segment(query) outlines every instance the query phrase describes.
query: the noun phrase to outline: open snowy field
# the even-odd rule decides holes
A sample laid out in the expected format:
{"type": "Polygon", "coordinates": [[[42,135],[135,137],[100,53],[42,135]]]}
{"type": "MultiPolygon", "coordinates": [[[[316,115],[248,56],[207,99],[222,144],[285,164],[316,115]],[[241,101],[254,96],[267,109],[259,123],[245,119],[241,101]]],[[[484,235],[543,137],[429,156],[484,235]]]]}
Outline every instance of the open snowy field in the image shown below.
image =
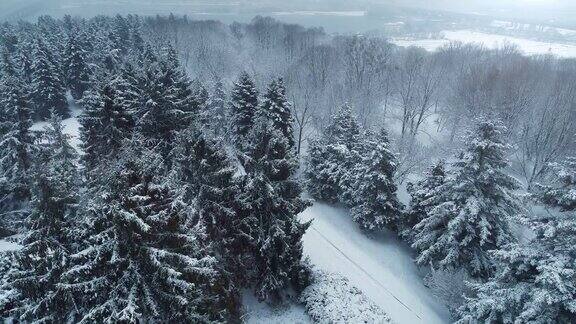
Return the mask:
{"type": "Polygon", "coordinates": [[[455,41],[467,43],[472,43],[481,44],[491,49],[501,47],[506,44],[514,44],[518,46],[521,51],[528,55],[552,54],[564,58],[576,57],[576,45],[555,43],[544,42],[493,34],[464,30],[457,31],[442,31],[443,39],[392,39],[393,44],[404,47],[413,46],[421,47],[429,51],[434,51],[442,46],[455,41]]]}

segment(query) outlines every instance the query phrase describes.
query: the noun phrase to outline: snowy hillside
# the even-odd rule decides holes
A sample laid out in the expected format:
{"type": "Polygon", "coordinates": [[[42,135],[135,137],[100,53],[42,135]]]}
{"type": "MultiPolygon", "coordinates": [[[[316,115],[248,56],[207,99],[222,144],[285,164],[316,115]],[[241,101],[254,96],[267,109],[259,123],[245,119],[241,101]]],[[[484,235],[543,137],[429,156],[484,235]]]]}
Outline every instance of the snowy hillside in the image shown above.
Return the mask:
{"type": "Polygon", "coordinates": [[[449,323],[449,315],[447,310],[435,300],[430,291],[423,285],[413,261],[409,250],[391,234],[377,235],[372,239],[360,232],[345,209],[333,207],[323,203],[317,202],[301,214],[301,219],[305,221],[313,219],[313,224],[304,237],[304,246],[305,254],[310,257],[313,264],[319,269],[340,274],[347,278],[385,311],[395,323],[449,323]]]}

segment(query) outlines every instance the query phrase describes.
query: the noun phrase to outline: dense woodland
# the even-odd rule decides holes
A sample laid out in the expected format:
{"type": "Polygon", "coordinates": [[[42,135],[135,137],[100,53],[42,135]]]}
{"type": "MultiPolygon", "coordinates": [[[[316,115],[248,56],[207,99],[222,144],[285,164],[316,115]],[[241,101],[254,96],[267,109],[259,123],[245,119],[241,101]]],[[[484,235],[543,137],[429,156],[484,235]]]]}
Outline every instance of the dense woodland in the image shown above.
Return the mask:
{"type": "Polygon", "coordinates": [[[576,61],[557,59],[551,56],[527,57],[510,45],[495,51],[472,45],[451,44],[432,54],[417,48],[399,48],[377,37],[328,35],[320,29],[308,29],[257,16],[250,24],[197,21],[171,15],[167,17],[101,16],[89,19],[40,17],[37,22],[0,25],[0,232],[21,244],[23,249],[2,254],[0,314],[21,322],[241,322],[241,291],[248,288],[263,302],[279,304],[311,283],[311,267],[303,257],[302,238],[309,225],[296,217],[312,203],[306,197],[350,207],[352,218],[367,235],[385,229],[395,232],[414,250],[416,263],[430,270],[426,279],[460,322],[570,322],[576,317],[576,163],[574,159],[576,124],[576,61]],[[82,110],[79,117],[81,146],[76,150],[62,124],[77,104],[82,110]],[[397,194],[403,185],[411,196],[408,205],[402,204],[397,194]],[[29,129],[37,121],[49,121],[43,132],[29,129]]]}

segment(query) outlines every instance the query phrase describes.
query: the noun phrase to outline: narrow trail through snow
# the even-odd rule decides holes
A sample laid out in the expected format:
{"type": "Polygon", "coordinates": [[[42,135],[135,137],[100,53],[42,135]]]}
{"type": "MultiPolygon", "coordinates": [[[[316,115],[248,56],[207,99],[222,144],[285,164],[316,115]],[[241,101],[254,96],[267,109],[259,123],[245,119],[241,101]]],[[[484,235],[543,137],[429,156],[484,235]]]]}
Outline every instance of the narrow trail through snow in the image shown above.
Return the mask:
{"type": "Polygon", "coordinates": [[[319,269],[340,274],[348,278],[352,284],[361,290],[387,313],[395,323],[403,324],[420,323],[450,323],[448,312],[423,284],[414,264],[409,250],[391,234],[385,234],[369,238],[364,235],[352,221],[347,210],[330,206],[322,203],[316,203],[300,215],[303,221],[314,219],[313,224],[304,237],[304,252],[319,269]]]}

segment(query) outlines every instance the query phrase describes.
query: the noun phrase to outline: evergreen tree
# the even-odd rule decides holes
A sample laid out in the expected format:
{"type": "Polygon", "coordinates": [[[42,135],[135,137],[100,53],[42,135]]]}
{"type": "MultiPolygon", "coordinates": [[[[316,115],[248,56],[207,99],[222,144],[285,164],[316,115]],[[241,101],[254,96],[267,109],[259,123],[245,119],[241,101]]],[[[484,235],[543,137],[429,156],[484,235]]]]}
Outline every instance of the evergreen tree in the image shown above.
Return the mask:
{"type": "Polygon", "coordinates": [[[192,221],[205,229],[208,241],[212,242],[218,261],[218,266],[226,275],[226,280],[222,282],[220,293],[227,300],[229,311],[233,314],[237,314],[239,309],[238,284],[243,280],[236,275],[242,270],[240,256],[244,252],[243,247],[236,228],[238,224],[236,196],[239,190],[234,179],[235,171],[223,145],[199,131],[197,127],[190,127],[179,134],[176,148],[172,153],[180,189],[182,187],[182,199],[191,208],[193,217],[192,221]]]}
{"type": "Polygon", "coordinates": [[[144,104],[144,96],[142,92],[143,82],[138,70],[136,70],[132,64],[128,63],[123,66],[118,76],[117,74],[110,82],[110,86],[114,89],[116,95],[115,102],[124,108],[129,115],[133,116],[133,119],[137,119],[139,111],[144,104]]]}
{"type": "Polygon", "coordinates": [[[0,79],[5,78],[12,77],[16,77],[17,73],[16,67],[15,66],[11,57],[11,55],[7,48],[4,45],[0,50],[0,79]]]}
{"type": "Polygon", "coordinates": [[[397,187],[394,183],[393,177],[396,169],[396,158],[390,150],[388,136],[386,131],[382,129],[377,135],[366,136],[361,163],[357,164],[354,173],[356,173],[356,184],[353,186],[354,190],[354,206],[351,211],[352,218],[365,230],[370,231],[380,229],[385,227],[392,230],[396,230],[398,225],[402,207],[396,196],[397,187]]]}
{"type": "Polygon", "coordinates": [[[244,216],[240,227],[245,236],[249,238],[250,256],[254,269],[250,276],[255,284],[257,298],[261,300],[277,301],[282,297],[281,292],[291,284],[297,288],[304,288],[306,279],[303,275],[302,254],[302,237],[310,223],[300,223],[297,217],[307,206],[307,202],[300,197],[302,190],[294,175],[298,167],[298,162],[287,138],[266,119],[261,119],[257,124],[252,135],[250,154],[250,163],[247,168],[248,173],[243,193],[240,198],[244,216]]]}
{"type": "Polygon", "coordinates": [[[261,114],[270,120],[275,128],[279,130],[288,140],[290,145],[294,147],[293,118],[290,108],[290,105],[286,97],[286,90],[282,78],[272,81],[269,86],[263,99],[261,110],[261,114]]]}
{"type": "Polygon", "coordinates": [[[27,44],[21,47],[23,48],[19,52],[15,59],[16,64],[21,74],[22,80],[28,87],[32,87],[33,75],[33,61],[31,57],[33,52],[33,47],[31,44],[27,44]]]}
{"type": "Polygon", "coordinates": [[[223,136],[227,134],[226,123],[226,95],[223,83],[219,81],[215,83],[214,88],[209,98],[208,103],[200,116],[202,124],[206,126],[211,133],[218,137],[223,136]]]}
{"type": "Polygon", "coordinates": [[[407,190],[411,197],[409,210],[405,213],[404,218],[401,223],[403,228],[402,236],[410,242],[413,242],[413,227],[420,222],[427,216],[427,212],[433,208],[436,202],[434,197],[438,196],[438,189],[445,183],[447,174],[445,168],[444,161],[441,160],[430,168],[425,174],[423,179],[413,183],[408,183],[407,190]]]}
{"type": "Polygon", "coordinates": [[[206,117],[205,114],[209,108],[209,104],[210,96],[206,88],[203,83],[196,79],[192,84],[192,102],[194,109],[192,116],[191,121],[197,119],[204,125],[202,126],[207,126],[207,122],[203,119],[206,117]]]}
{"type": "Polygon", "coordinates": [[[308,189],[311,195],[315,198],[330,202],[350,202],[343,195],[354,181],[354,175],[350,172],[359,158],[358,150],[361,139],[359,125],[352,112],[351,106],[345,105],[333,116],[330,124],[322,133],[321,138],[310,143],[308,160],[306,173],[308,180],[308,189]]]}
{"type": "Polygon", "coordinates": [[[34,111],[34,115],[37,120],[46,119],[50,117],[50,112],[53,108],[61,117],[65,118],[69,117],[68,105],[65,95],[64,83],[55,59],[47,45],[40,38],[36,41],[34,53],[32,80],[32,89],[31,98],[34,111]]]}
{"type": "Polygon", "coordinates": [[[572,323],[576,317],[576,197],[573,193],[576,189],[576,165],[572,158],[556,170],[558,186],[544,188],[538,196],[549,207],[560,211],[555,210],[542,217],[526,222],[535,235],[528,243],[512,243],[492,253],[498,268],[497,273],[486,282],[473,285],[477,296],[471,297],[459,311],[460,323],[467,323],[476,321],[500,323],[572,323]]]}
{"type": "Polygon", "coordinates": [[[188,226],[186,205],[178,199],[174,191],[157,176],[163,166],[159,155],[147,149],[139,139],[133,139],[119,155],[120,159],[104,176],[104,185],[90,188],[90,200],[85,210],[88,231],[85,248],[71,257],[73,266],[64,273],[60,289],[72,296],[79,313],[79,320],[91,322],[122,322],[127,323],[150,322],[200,322],[223,321],[227,316],[219,296],[213,291],[222,276],[214,269],[215,260],[202,242],[204,238],[200,228],[188,226]]]}
{"type": "Polygon", "coordinates": [[[253,80],[245,71],[240,76],[237,82],[235,82],[232,90],[230,106],[231,128],[232,129],[233,141],[239,151],[243,152],[247,143],[249,134],[254,125],[255,118],[258,105],[258,93],[253,80]]]}
{"type": "Polygon", "coordinates": [[[66,74],[66,85],[70,88],[72,96],[74,99],[78,100],[82,98],[85,91],[89,89],[90,83],[90,71],[88,65],[85,51],[82,47],[82,42],[78,40],[74,34],[69,37],[66,49],[64,63],[66,74]]]}
{"type": "Polygon", "coordinates": [[[22,92],[21,84],[14,78],[6,78],[0,85],[0,106],[4,111],[3,133],[0,139],[0,210],[2,214],[1,227],[13,229],[20,223],[24,212],[22,208],[30,197],[31,175],[33,156],[37,150],[34,137],[29,130],[32,125],[30,113],[25,96],[22,92]]]}
{"type": "Polygon", "coordinates": [[[471,276],[486,278],[491,274],[493,267],[488,251],[500,248],[513,240],[508,223],[520,214],[522,209],[512,190],[519,188],[518,182],[503,171],[508,165],[506,158],[507,145],[502,142],[503,125],[488,121],[479,121],[478,125],[467,141],[467,147],[461,158],[453,165],[454,171],[438,189],[438,196],[433,207],[429,209],[423,220],[414,227],[415,240],[412,246],[419,252],[417,262],[422,265],[431,264],[435,267],[448,268],[466,268],[471,276]]]}
{"type": "Polygon", "coordinates": [[[180,68],[174,68],[174,62],[161,61],[153,63],[147,68],[143,87],[144,101],[145,103],[142,110],[138,113],[137,128],[141,134],[145,136],[149,143],[153,146],[157,148],[166,159],[173,147],[177,133],[190,125],[196,118],[198,111],[189,82],[185,73],[180,68]]]}
{"type": "Polygon", "coordinates": [[[35,167],[32,204],[32,211],[28,221],[28,231],[21,243],[23,247],[15,253],[15,264],[12,265],[13,271],[9,272],[7,285],[16,292],[17,299],[6,312],[22,322],[66,322],[70,315],[67,306],[70,300],[56,288],[61,275],[64,270],[71,247],[69,232],[78,197],[76,168],[74,162],[76,155],[69,143],[69,137],[62,132],[63,128],[59,117],[53,115],[44,134],[45,146],[35,167]]]}
{"type": "Polygon", "coordinates": [[[82,141],[82,147],[84,154],[82,158],[83,163],[89,171],[94,169],[101,161],[116,157],[121,148],[122,143],[125,139],[131,137],[134,126],[134,121],[132,116],[126,108],[122,89],[114,89],[114,83],[110,83],[97,93],[93,92],[88,93],[84,99],[86,111],[84,115],[80,118],[80,134],[82,141]]]}
{"type": "Polygon", "coordinates": [[[234,208],[235,201],[234,196],[237,190],[233,178],[235,171],[226,153],[225,147],[204,134],[195,127],[191,127],[178,134],[178,145],[172,153],[175,162],[178,179],[182,182],[183,200],[193,208],[196,220],[202,224],[211,240],[217,245],[232,246],[231,242],[226,241],[231,239],[236,215],[234,208]]]}

